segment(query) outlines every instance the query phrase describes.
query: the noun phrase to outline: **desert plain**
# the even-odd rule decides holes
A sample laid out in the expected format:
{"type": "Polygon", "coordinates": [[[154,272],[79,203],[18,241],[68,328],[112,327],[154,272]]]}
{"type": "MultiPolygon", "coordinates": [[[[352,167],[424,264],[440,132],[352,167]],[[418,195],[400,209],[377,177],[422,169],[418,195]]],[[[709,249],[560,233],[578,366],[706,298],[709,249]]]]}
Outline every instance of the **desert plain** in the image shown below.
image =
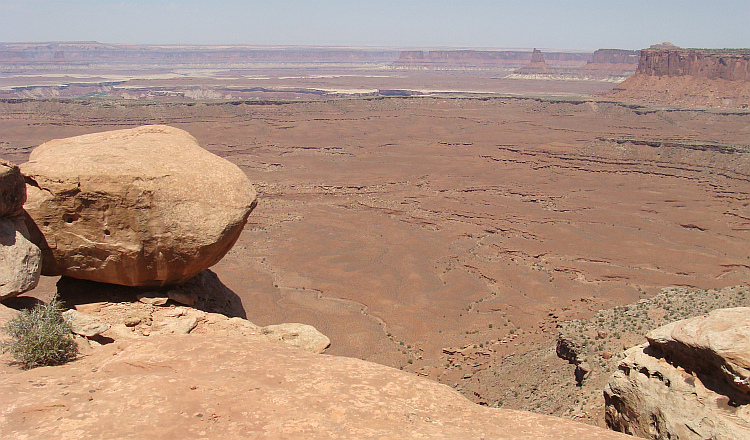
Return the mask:
{"type": "MultiPolygon", "coordinates": [[[[572,366],[553,355],[558,323],[593,317],[597,311],[645,300],[672,286],[713,289],[746,284],[750,270],[750,174],[750,110],[686,107],[619,101],[603,94],[617,83],[602,77],[509,76],[512,70],[398,70],[384,62],[342,65],[252,66],[176,70],[160,66],[126,76],[129,89],[153,93],[124,95],[105,80],[113,73],[88,67],[64,73],[67,87],[50,67],[32,74],[22,66],[6,67],[0,81],[17,95],[0,99],[0,158],[25,163],[32,148],[48,140],[146,124],[165,124],[187,130],[208,150],[240,166],[259,191],[259,203],[233,250],[211,270],[241,299],[249,320],[261,326],[282,322],[310,323],[332,340],[328,354],[360,358],[409,371],[452,386],[477,403],[565,415],[578,394],[572,366]],[[529,352],[547,353],[539,362],[489,376],[481,374],[529,352]],[[555,385],[566,396],[552,398],[532,385],[542,377],[559,377],[555,385]],[[34,84],[23,90],[20,78],[34,78],[34,84]],[[94,79],[84,87],[80,81],[85,75],[94,79]]],[[[44,297],[54,291],[54,279],[48,279],[30,295],[44,297]]],[[[597,423],[602,415],[583,413],[578,417],[597,423]]]]}

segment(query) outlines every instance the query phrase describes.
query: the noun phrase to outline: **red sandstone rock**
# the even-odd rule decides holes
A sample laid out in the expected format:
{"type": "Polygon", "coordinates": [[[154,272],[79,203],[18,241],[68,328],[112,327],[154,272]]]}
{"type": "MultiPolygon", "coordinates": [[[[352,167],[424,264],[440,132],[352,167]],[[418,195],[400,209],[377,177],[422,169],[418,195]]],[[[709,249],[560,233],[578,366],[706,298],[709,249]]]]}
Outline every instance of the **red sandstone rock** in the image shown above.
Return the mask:
{"type": "Polygon", "coordinates": [[[650,48],[641,51],[637,70],[635,74],[609,92],[600,95],[620,100],[663,105],[721,107],[728,108],[748,108],[750,104],[750,50],[707,50],[674,48],[670,49],[656,49],[650,48]]]}
{"type": "Polygon", "coordinates": [[[29,234],[22,216],[0,218],[0,300],[16,296],[21,293],[26,292],[36,287],[40,277],[41,261],[41,253],[38,247],[29,240],[29,234]]]}
{"type": "Polygon", "coordinates": [[[29,185],[26,210],[43,237],[40,241],[43,257],[42,274],[58,275],[128,286],[158,286],[184,282],[219,261],[236,241],[255,202],[256,194],[244,173],[235,165],[201,148],[193,137],[183,130],[165,126],[144,126],[138,128],[86,135],[47,142],[36,148],[22,168],[29,185]]]}
{"type": "Polygon", "coordinates": [[[10,216],[18,213],[22,208],[26,200],[26,189],[23,177],[20,172],[19,167],[10,162],[0,159],[0,217],[10,216]]]}
{"type": "Polygon", "coordinates": [[[650,332],[647,336],[650,345],[663,352],[680,365],[691,370],[713,375],[724,380],[726,384],[750,395],[750,308],[740,307],[736,308],[715,310],[708,315],[675,322],[650,332]]]}
{"type": "Polygon", "coordinates": [[[750,438],[750,399],[748,395],[748,372],[749,360],[750,307],[715,310],[708,315],[672,323],[648,333],[649,344],[629,349],[617,372],[611,377],[604,391],[607,423],[613,429],[643,438],[694,440],[709,438],[724,439],[750,438]]]}
{"type": "Polygon", "coordinates": [[[722,79],[730,81],[750,81],[750,50],[712,50],[690,49],[643,49],[641,53],[637,71],[637,74],[653,76],[688,76],[712,79],[722,79]]]}
{"type": "Polygon", "coordinates": [[[408,373],[357,359],[316,355],[282,345],[232,338],[185,335],[158,337],[115,343],[93,350],[90,355],[67,365],[6,374],[0,378],[0,392],[4,397],[0,406],[0,437],[34,439],[65,438],[87,439],[100,438],[161,439],[205,438],[220,439],[260,438],[308,439],[419,438],[468,439],[602,439],[626,439],[623,435],[558,418],[517,411],[486,408],[473,404],[448,387],[408,373]]]}

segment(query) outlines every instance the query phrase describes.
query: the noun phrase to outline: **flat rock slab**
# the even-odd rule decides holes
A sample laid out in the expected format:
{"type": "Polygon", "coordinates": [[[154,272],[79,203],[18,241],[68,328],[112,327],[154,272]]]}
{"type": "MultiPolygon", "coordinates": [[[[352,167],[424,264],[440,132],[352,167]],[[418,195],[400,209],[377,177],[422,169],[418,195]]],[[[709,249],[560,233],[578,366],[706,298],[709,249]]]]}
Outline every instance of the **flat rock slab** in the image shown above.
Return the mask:
{"type": "Polygon", "coordinates": [[[91,337],[96,336],[110,329],[110,324],[103,323],[92,316],[79,312],[74,309],[70,309],[62,313],[63,319],[70,325],[72,333],[90,338],[91,337]]]}
{"type": "Polygon", "coordinates": [[[552,417],[517,411],[485,408],[471,403],[451,388],[408,373],[357,359],[312,354],[279,344],[216,336],[172,335],[110,344],[93,351],[91,355],[67,365],[12,373],[0,377],[0,437],[35,439],[92,439],[96,438],[169,439],[195,438],[350,439],[374,438],[517,439],[539,440],[550,439],[625,439],[629,437],[599,428],[552,417]]]}
{"type": "Polygon", "coordinates": [[[20,166],[28,185],[28,198],[25,208],[31,217],[43,254],[42,275],[58,275],[128,286],[160,286],[183,282],[219,261],[234,244],[255,204],[256,194],[244,173],[235,165],[201,148],[193,137],[185,131],[167,126],[144,126],[138,128],[99,133],[46,142],[33,150],[29,162],[20,166]]]}

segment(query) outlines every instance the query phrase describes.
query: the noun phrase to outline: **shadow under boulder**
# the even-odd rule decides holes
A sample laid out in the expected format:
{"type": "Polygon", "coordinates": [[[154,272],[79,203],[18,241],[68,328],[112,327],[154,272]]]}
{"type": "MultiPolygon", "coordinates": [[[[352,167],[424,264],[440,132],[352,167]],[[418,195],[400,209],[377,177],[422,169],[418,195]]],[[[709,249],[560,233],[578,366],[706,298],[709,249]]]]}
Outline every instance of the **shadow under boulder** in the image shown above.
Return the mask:
{"type": "Polygon", "coordinates": [[[156,288],[137,288],[62,277],[57,284],[59,298],[69,310],[63,313],[73,332],[80,337],[79,344],[83,353],[102,345],[120,340],[136,340],[143,337],[162,335],[210,334],[220,336],[237,336],[252,340],[261,340],[289,345],[314,353],[322,353],[330,344],[330,339],[311,326],[297,323],[285,323],[260,327],[246,319],[246,314],[239,297],[222,283],[214,272],[206,269],[183,284],[156,288]]]}
{"type": "Polygon", "coordinates": [[[218,277],[213,271],[206,269],[184,283],[174,286],[168,286],[156,288],[145,288],[131,287],[65,277],[61,277],[57,284],[57,288],[60,299],[67,307],[74,307],[78,305],[104,302],[115,303],[140,301],[147,304],[164,305],[170,300],[205,312],[221,314],[230,317],[238,317],[246,320],[246,314],[239,296],[221,282],[218,277]]]}

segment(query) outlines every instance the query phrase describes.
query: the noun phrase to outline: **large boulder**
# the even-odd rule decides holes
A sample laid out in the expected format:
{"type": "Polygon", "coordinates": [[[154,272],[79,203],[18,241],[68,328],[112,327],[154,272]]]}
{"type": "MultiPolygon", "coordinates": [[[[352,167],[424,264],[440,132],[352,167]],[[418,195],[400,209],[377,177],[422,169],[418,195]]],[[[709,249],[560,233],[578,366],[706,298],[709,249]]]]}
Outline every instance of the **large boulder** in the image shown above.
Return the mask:
{"type": "Polygon", "coordinates": [[[0,374],[0,438],[29,440],[59,438],[92,439],[110,438],[145,439],[411,439],[602,440],[628,439],[621,434],[559,418],[525,412],[483,407],[472,403],[453,389],[416,375],[357,359],[313,354],[280,344],[211,335],[163,335],[108,344],[67,365],[0,374]]]}
{"type": "Polygon", "coordinates": [[[166,126],[144,126],[138,128],[99,133],[46,142],[32,151],[29,162],[20,166],[28,185],[28,200],[25,207],[37,232],[43,254],[42,275],[59,275],[129,286],[159,286],[183,282],[219,261],[234,244],[255,204],[256,194],[244,173],[235,165],[201,148],[193,136],[182,130],[166,126]]]}
{"type": "Polygon", "coordinates": [[[40,278],[41,260],[41,250],[29,240],[29,234],[22,216],[15,217],[0,217],[0,300],[10,298],[35,288],[40,278]]]}
{"type": "Polygon", "coordinates": [[[681,440],[750,438],[750,395],[746,391],[746,361],[750,353],[748,338],[750,334],[749,308],[715,310],[708,315],[675,322],[655,330],[648,334],[649,343],[629,349],[604,390],[606,423],[612,429],[644,438],[681,440]]]}
{"type": "Polygon", "coordinates": [[[26,187],[22,174],[17,166],[0,158],[0,217],[10,216],[18,214],[21,210],[26,199],[26,187]]]}

